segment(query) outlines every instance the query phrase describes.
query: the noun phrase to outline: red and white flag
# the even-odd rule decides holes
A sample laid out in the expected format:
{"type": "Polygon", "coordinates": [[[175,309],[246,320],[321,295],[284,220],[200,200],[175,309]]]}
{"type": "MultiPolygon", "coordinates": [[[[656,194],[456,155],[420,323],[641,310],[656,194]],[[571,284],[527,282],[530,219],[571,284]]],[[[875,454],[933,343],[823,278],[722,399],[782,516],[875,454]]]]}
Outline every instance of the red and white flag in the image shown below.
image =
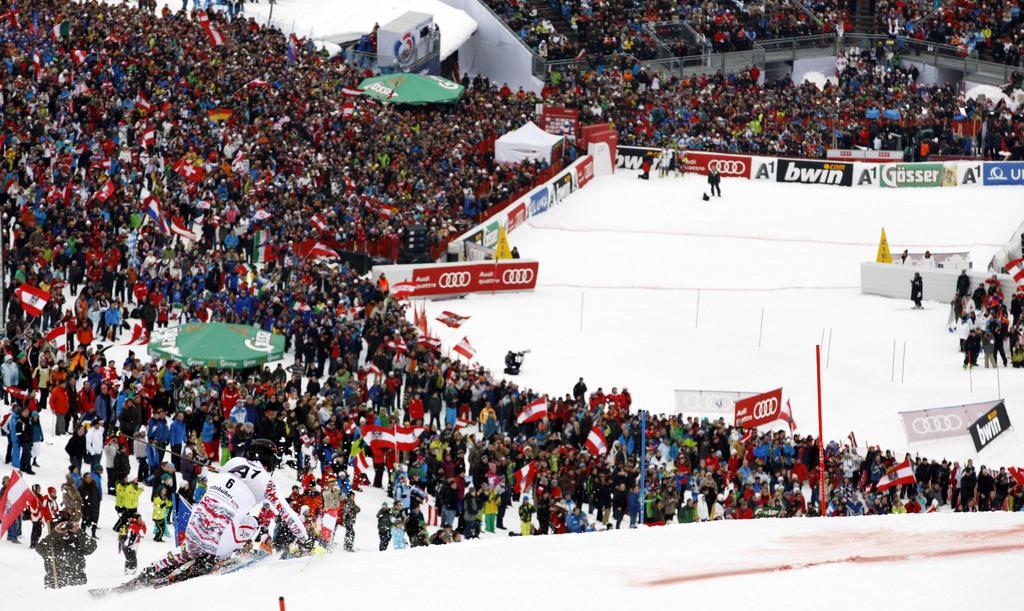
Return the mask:
{"type": "Polygon", "coordinates": [[[183,158],[172,163],[172,169],[178,174],[187,180],[198,183],[203,181],[206,173],[204,168],[199,167],[183,158]]]}
{"type": "Polygon", "coordinates": [[[156,130],[155,128],[149,127],[142,133],[141,142],[144,147],[149,147],[155,144],[156,130]]]}
{"type": "Polygon", "coordinates": [[[360,89],[357,87],[343,87],[342,91],[342,95],[348,97],[355,97],[360,96],[364,94],[364,90],[360,89]]]}
{"type": "Polygon", "coordinates": [[[148,345],[150,338],[149,332],[141,323],[136,323],[133,327],[132,335],[127,342],[121,345],[148,345]]]}
{"type": "Polygon", "coordinates": [[[28,507],[36,508],[39,499],[32,492],[28,484],[21,476],[18,471],[13,471],[4,494],[0,498],[0,536],[2,536],[16,519],[20,519],[22,513],[28,507]]]}
{"type": "Polygon", "coordinates": [[[547,403],[546,398],[539,398],[526,405],[519,413],[516,420],[518,425],[538,421],[547,417],[547,403]]]}
{"type": "Polygon", "coordinates": [[[436,351],[440,350],[441,345],[441,341],[439,338],[435,338],[426,336],[420,338],[417,342],[418,345],[427,349],[436,351]]]}
{"type": "Polygon", "coordinates": [[[310,221],[312,226],[318,231],[323,232],[327,230],[327,224],[324,218],[320,213],[316,213],[311,217],[310,221]]]}
{"type": "Polygon", "coordinates": [[[404,354],[408,352],[408,350],[404,342],[396,339],[393,339],[388,341],[385,345],[388,349],[400,354],[404,354]]]}
{"type": "Polygon", "coordinates": [[[62,324],[48,332],[44,339],[46,342],[52,344],[58,352],[67,352],[67,326],[62,324]]]}
{"type": "Polygon", "coordinates": [[[603,455],[609,450],[607,439],[602,429],[598,426],[594,426],[588,435],[584,445],[588,451],[597,456],[603,455]]]}
{"type": "Polygon", "coordinates": [[[420,435],[426,430],[425,427],[412,426],[408,427],[400,426],[396,426],[394,432],[395,440],[395,444],[400,451],[411,451],[416,449],[421,443],[420,435]]]}
{"type": "Polygon", "coordinates": [[[530,490],[536,475],[537,469],[535,462],[531,462],[514,472],[514,492],[517,494],[530,490]]]}
{"type": "Polygon", "coordinates": [[[354,464],[355,474],[357,478],[361,474],[365,475],[368,480],[372,481],[372,478],[370,474],[373,468],[373,461],[367,456],[365,452],[361,452],[355,457],[354,464]]]}
{"type": "Polygon", "coordinates": [[[1024,469],[1016,467],[1009,467],[1008,471],[1018,485],[1024,486],[1024,469]]]}
{"type": "Polygon", "coordinates": [[[321,518],[321,539],[329,546],[333,538],[339,515],[340,506],[335,506],[325,510],[321,518]]]}
{"type": "Polygon", "coordinates": [[[436,318],[436,320],[451,328],[458,329],[464,322],[470,318],[469,316],[462,316],[449,311],[442,311],[441,315],[436,318]]]}
{"type": "Polygon", "coordinates": [[[475,425],[474,421],[457,418],[456,422],[454,426],[454,430],[460,430],[460,429],[475,425]]]}
{"type": "Polygon", "coordinates": [[[889,468],[877,484],[877,490],[882,491],[894,486],[914,484],[916,480],[911,463],[909,458],[904,461],[889,468]]]}
{"type": "Polygon", "coordinates": [[[143,92],[139,91],[136,98],[136,106],[142,111],[147,113],[153,110],[154,106],[143,92]]]}
{"type": "Polygon", "coordinates": [[[209,18],[206,12],[201,10],[197,14],[198,21],[199,23],[206,33],[212,46],[216,47],[222,45],[224,41],[223,35],[219,32],[209,18]]]}
{"type": "Polygon", "coordinates": [[[116,189],[114,181],[112,179],[108,179],[100,189],[95,194],[95,198],[101,202],[104,203],[113,195],[116,189]]]}
{"type": "Polygon", "coordinates": [[[383,372],[375,363],[371,362],[367,365],[366,369],[368,372],[376,376],[378,379],[383,377],[383,372]]]}
{"type": "Polygon", "coordinates": [[[457,353],[463,356],[468,360],[472,360],[476,354],[475,350],[468,341],[468,337],[465,337],[452,349],[457,353]]]}
{"type": "Polygon", "coordinates": [[[440,516],[435,503],[427,496],[425,500],[420,505],[421,511],[423,515],[426,525],[435,527],[440,525],[440,516]]]}
{"type": "Polygon", "coordinates": [[[6,393],[15,399],[22,401],[29,399],[30,395],[29,391],[20,388],[16,386],[9,386],[4,389],[6,393]]]}
{"type": "Polygon", "coordinates": [[[347,102],[342,104],[341,109],[343,117],[350,117],[354,115],[355,109],[355,104],[351,102],[347,102]]]}
{"type": "Polygon", "coordinates": [[[744,444],[748,443],[754,439],[756,433],[756,429],[748,429],[744,434],[739,441],[744,444]]]}
{"type": "Polygon", "coordinates": [[[256,78],[246,83],[246,88],[253,89],[262,88],[266,88],[270,85],[266,80],[257,78],[256,78]]]}
{"type": "Polygon", "coordinates": [[[405,299],[413,295],[415,291],[415,285],[408,282],[398,282],[390,287],[390,294],[393,298],[401,300],[401,299],[405,299]]]}
{"type": "Polygon", "coordinates": [[[41,315],[51,297],[49,292],[26,283],[15,289],[15,293],[23,310],[28,314],[33,317],[41,315]]]}
{"type": "Polygon", "coordinates": [[[787,399],[786,403],[783,409],[780,410],[779,419],[785,421],[788,425],[791,433],[796,429],[796,425],[792,415],[790,401],[787,399]]]}
{"type": "Polygon", "coordinates": [[[320,242],[315,242],[306,256],[313,258],[339,258],[340,256],[338,252],[324,244],[320,242]]]}
{"type": "Polygon", "coordinates": [[[365,425],[363,429],[363,443],[375,451],[389,448],[401,451],[413,451],[420,445],[420,436],[426,428],[422,427],[404,427],[400,426],[380,427],[373,425],[365,425]]]}
{"type": "Polygon", "coordinates": [[[41,60],[38,52],[33,52],[32,59],[35,71],[36,80],[40,80],[43,72],[41,60]]]}
{"type": "Polygon", "coordinates": [[[76,49],[71,52],[72,58],[76,65],[81,65],[87,60],[88,54],[85,50],[76,49]]]}
{"type": "Polygon", "coordinates": [[[1008,262],[1005,267],[1009,275],[1013,276],[1014,279],[1018,286],[1024,286],[1024,258],[1019,258],[1008,262]]]}
{"type": "Polygon", "coordinates": [[[851,431],[848,436],[848,438],[851,444],[851,446],[855,451],[858,450],[858,444],[854,432],[851,431]]]}
{"type": "Polygon", "coordinates": [[[194,242],[198,241],[199,237],[196,233],[186,227],[182,219],[177,216],[172,216],[171,221],[169,225],[169,229],[171,233],[180,237],[194,242]]]}

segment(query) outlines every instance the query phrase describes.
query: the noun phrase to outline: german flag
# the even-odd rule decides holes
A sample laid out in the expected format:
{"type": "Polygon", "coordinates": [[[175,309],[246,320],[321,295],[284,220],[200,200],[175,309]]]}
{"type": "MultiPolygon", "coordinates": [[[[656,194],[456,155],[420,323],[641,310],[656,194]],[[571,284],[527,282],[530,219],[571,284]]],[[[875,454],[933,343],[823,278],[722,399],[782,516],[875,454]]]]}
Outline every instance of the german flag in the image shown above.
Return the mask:
{"type": "Polygon", "coordinates": [[[230,120],[233,114],[233,110],[229,108],[218,107],[218,108],[209,109],[208,114],[210,120],[219,122],[230,120]]]}

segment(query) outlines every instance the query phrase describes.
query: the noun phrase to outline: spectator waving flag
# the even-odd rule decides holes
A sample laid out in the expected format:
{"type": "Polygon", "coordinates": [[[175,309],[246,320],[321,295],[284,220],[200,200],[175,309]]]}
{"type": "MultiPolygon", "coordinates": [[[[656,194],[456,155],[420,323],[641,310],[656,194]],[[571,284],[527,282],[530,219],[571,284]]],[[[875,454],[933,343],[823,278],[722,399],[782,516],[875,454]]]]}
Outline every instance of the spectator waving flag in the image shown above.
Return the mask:
{"type": "Polygon", "coordinates": [[[4,493],[0,498],[0,537],[4,534],[15,520],[20,518],[24,510],[29,507],[36,508],[39,500],[32,492],[28,484],[21,476],[18,471],[13,471],[11,475],[4,493]]]}
{"type": "Polygon", "coordinates": [[[430,350],[436,351],[440,350],[441,345],[441,341],[439,338],[435,338],[426,336],[420,338],[417,342],[418,345],[427,349],[430,350]]]}
{"type": "Polygon", "coordinates": [[[339,515],[340,506],[334,506],[325,510],[321,518],[320,533],[321,538],[328,546],[332,542],[339,515]]]}
{"type": "Polygon", "coordinates": [[[784,408],[780,410],[779,418],[787,423],[789,427],[791,434],[796,428],[795,420],[793,418],[790,403],[788,399],[787,400],[784,408]]]}
{"type": "Polygon", "coordinates": [[[463,356],[468,360],[472,360],[474,357],[476,352],[469,342],[467,337],[465,337],[452,349],[457,353],[463,356]]]}
{"type": "Polygon", "coordinates": [[[71,52],[72,58],[76,65],[81,66],[87,60],[88,54],[86,51],[80,49],[76,49],[71,52]]]}
{"type": "Polygon", "coordinates": [[[128,341],[121,345],[140,345],[144,346],[149,344],[150,338],[150,333],[143,325],[139,323],[134,324],[132,335],[128,341]]]}
{"type": "Polygon", "coordinates": [[[1024,486],[1024,469],[1016,467],[1009,467],[1008,471],[1018,485],[1024,486]]]}
{"type": "Polygon", "coordinates": [[[168,227],[171,233],[185,239],[195,242],[199,239],[198,235],[186,226],[184,221],[181,217],[176,216],[171,217],[171,221],[168,227]]]}
{"type": "Polygon", "coordinates": [[[200,10],[197,14],[197,18],[199,23],[206,33],[209,40],[212,46],[216,47],[224,44],[224,39],[222,34],[218,31],[206,12],[207,11],[200,10]]]}
{"type": "Polygon", "coordinates": [[[146,113],[148,113],[152,111],[154,107],[152,103],[148,99],[146,95],[140,90],[137,94],[135,102],[137,108],[146,113]]]}
{"type": "Polygon", "coordinates": [[[441,315],[436,318],[436,320],[449,327],[457,330],[464,322],[470,318],[469,316],[462,316],[449,311],[442,311],[441,315]]]}
{"type": "Polygon", "coordinates": [[[1018,258],[1007,263],[1005,267],[1009,275],[1012,275],[1018,287],[1024,286],[1024,258],[1018,258]]]}
{"type": "Polygon", "coordinates": [[[604,455],[608,450],[607,439],[600,426],[594,426],[588,435],[584,445],[590,452],[596,456],[604,455]]]}
{"type": "Polygon", "coordinates": [[[406,299],[414,294],[415,290],[415,286],[409,282],[397,282],[391,286],[390,292],[390,296],[399,300],[406,299]]]}
{"type": "Polygon", "coordinates": [[[41,315],[50,299],[50,293],[40,288],[24,283],[15,290],[15,294],[23,310],[31,316],[35,317],[41,315]]]}
{"type": "Polygon", "coordinates": [[[116,186],[114,180],[108,179],[100,189],[95,194],[95,198],[102,203],[104,203],[116,192],[116,186]]]}
{"type": "Polygon", "coordinates": [[[287,63],[289,66],[297,62],[299,45],[299,41],[294,33],[292,33],[289,38],[287,48],[287,63]]]}
{"type": "Polygon", "coordinates": [[[149,127],[142,132],[141,142],[144,147],[148,148],[155,144],[156,134],[155,128],[149,127]]]}
{"type": "Polygon", "coordinates": [[[388,341],[385,345],[385,347],[399,354],[404,354],[408,352],[406,345],[403,341],[397,339],[393,339],[388,341]]]}
{"type": "Polygon", "coordinates": [[[538,421],[547,417],[547,402],[545,398],[539,398],[527,404],[519,413],[516,420],[518,425],[538,421]]]}
{"type": "Polygon", "coordinates": [[[373,464],[372,460],[368,458],[365,452],[361,452],[356,455],[354,461],[355,478],[357,482],[361,474],[366,477],[367,481],[371,481],[370,472],[372,470],[373,464]]]}
{"type": "Polygon", "coordinates": [[[166,234],[170,233],[170,231],[158,199],[150,194],[143,197],[143,210],[153,222],[155,226],[161,233],[166,234]]]}
{"type": "Polygon", "coordinates": [[[60,21],[55,23],[51,30],[52,36],[55,38],[68,38],[70,34],[70,23],[66,21],[60,21]]]}
{"type": "Polygon", "coordinates": [[[320,242],[315,242],[307,254],[307,256],[314,259],[321,258],[341,258],[338,252],[324,244],[320,242]]]}
{"type": "Polygon", "coordinates": [[[852,448],[856,451],[858,450],[858,445],[857,440],[855,434],[851,431],[848,436],[848,438],[850,442],[852,448]]]}
{"type": "Polygon", "coordinates": [[[52,344],[57,352],[67,352],[67,326],[63,324],[53,328],[43,339],[48,343],[52,344]]]}
{"type": "Polygon", "coordinates": [[[311,217],[310,222],[314,229],[320,232],[326,231],[328,227],[326,221],[321,213],[316,213],[311,217]]]}
{"type": "Polygon", "coordinates": [[[889,468],[877,484],[877,491],[883,491],[894,486],[914,484],[916,480],[911,463],[909,458],[889,468]]]}
{"type": "Polygon", "coordinates": [[[519,494],[530,490],[536,475],[537,467],[535,462],[531,462],[514,472],[514,493],[519,494]]]}

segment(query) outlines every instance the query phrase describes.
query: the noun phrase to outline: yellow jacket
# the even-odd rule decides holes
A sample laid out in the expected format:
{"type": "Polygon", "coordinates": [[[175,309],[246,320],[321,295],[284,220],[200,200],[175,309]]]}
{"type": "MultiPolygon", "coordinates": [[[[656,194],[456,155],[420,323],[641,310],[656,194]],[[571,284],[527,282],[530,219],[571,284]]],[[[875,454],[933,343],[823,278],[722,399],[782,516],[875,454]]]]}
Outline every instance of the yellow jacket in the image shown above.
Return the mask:
{"type": "Polygon", "coordinates": [[[136,483],[130,483],[118,482],[115,487],[116,494],[115,498],[116,502],[115,506],[127,509],[137,510],[139,498],[142,492],[142,488],[136,483]]]}
{"type": "Polygon", "coordinates": [[[153,502],[154,509],[153,510],[153,518],[155,521],[167,519],[171,505],[171,500],[163,497],[156,497],[153,502]]]}

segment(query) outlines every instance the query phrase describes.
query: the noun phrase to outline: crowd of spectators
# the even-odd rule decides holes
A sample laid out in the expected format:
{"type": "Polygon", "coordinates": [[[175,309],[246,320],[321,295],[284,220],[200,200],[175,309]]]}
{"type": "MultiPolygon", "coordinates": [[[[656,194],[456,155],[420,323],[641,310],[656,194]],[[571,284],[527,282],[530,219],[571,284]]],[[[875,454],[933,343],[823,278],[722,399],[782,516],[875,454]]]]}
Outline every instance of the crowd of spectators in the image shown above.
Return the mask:
{"type": "Polygon", "coordinates": [[[580,109],[582,123],[610,122],[618,129],[620,144],[824,158],[827,148],[853,145],[879,148],[890,133],[901,137],[904,148],[911,148],[916,159],[918,140],[929,139],[931,154],[974,155],[983,152],[992,159],[1004,151],[1009,159],[1022,159],[1024,115],[1001,101],[965,99],[957,83],[930,85],[920,82],[915,67],[903,68],[894,43],[863,49],[849,48],[837,58],[837,81],[821,85],[808,81],[796,85],[788,76],[778,80],[766,80],[757,66],[735,74],[715,74],[663,80],[630,58],[619,57],[596,69],[579,67],[560,71],[544,91],[545,102],[580,109]],[[979,125],[988,124],[983,141],[979,125]]]}
{"type": "Polygon", "coordinates": [[[892,36],[900,36],[916,40],[951,45],[962,55],[982,58],[1014,66],[1020,66],[1024,40],[1020,27],[1022,20],[1020,7],[1016,4],[990,1],[888,2],[882,1],[879,5],[878,19],[880,29],[892,36]]]}

